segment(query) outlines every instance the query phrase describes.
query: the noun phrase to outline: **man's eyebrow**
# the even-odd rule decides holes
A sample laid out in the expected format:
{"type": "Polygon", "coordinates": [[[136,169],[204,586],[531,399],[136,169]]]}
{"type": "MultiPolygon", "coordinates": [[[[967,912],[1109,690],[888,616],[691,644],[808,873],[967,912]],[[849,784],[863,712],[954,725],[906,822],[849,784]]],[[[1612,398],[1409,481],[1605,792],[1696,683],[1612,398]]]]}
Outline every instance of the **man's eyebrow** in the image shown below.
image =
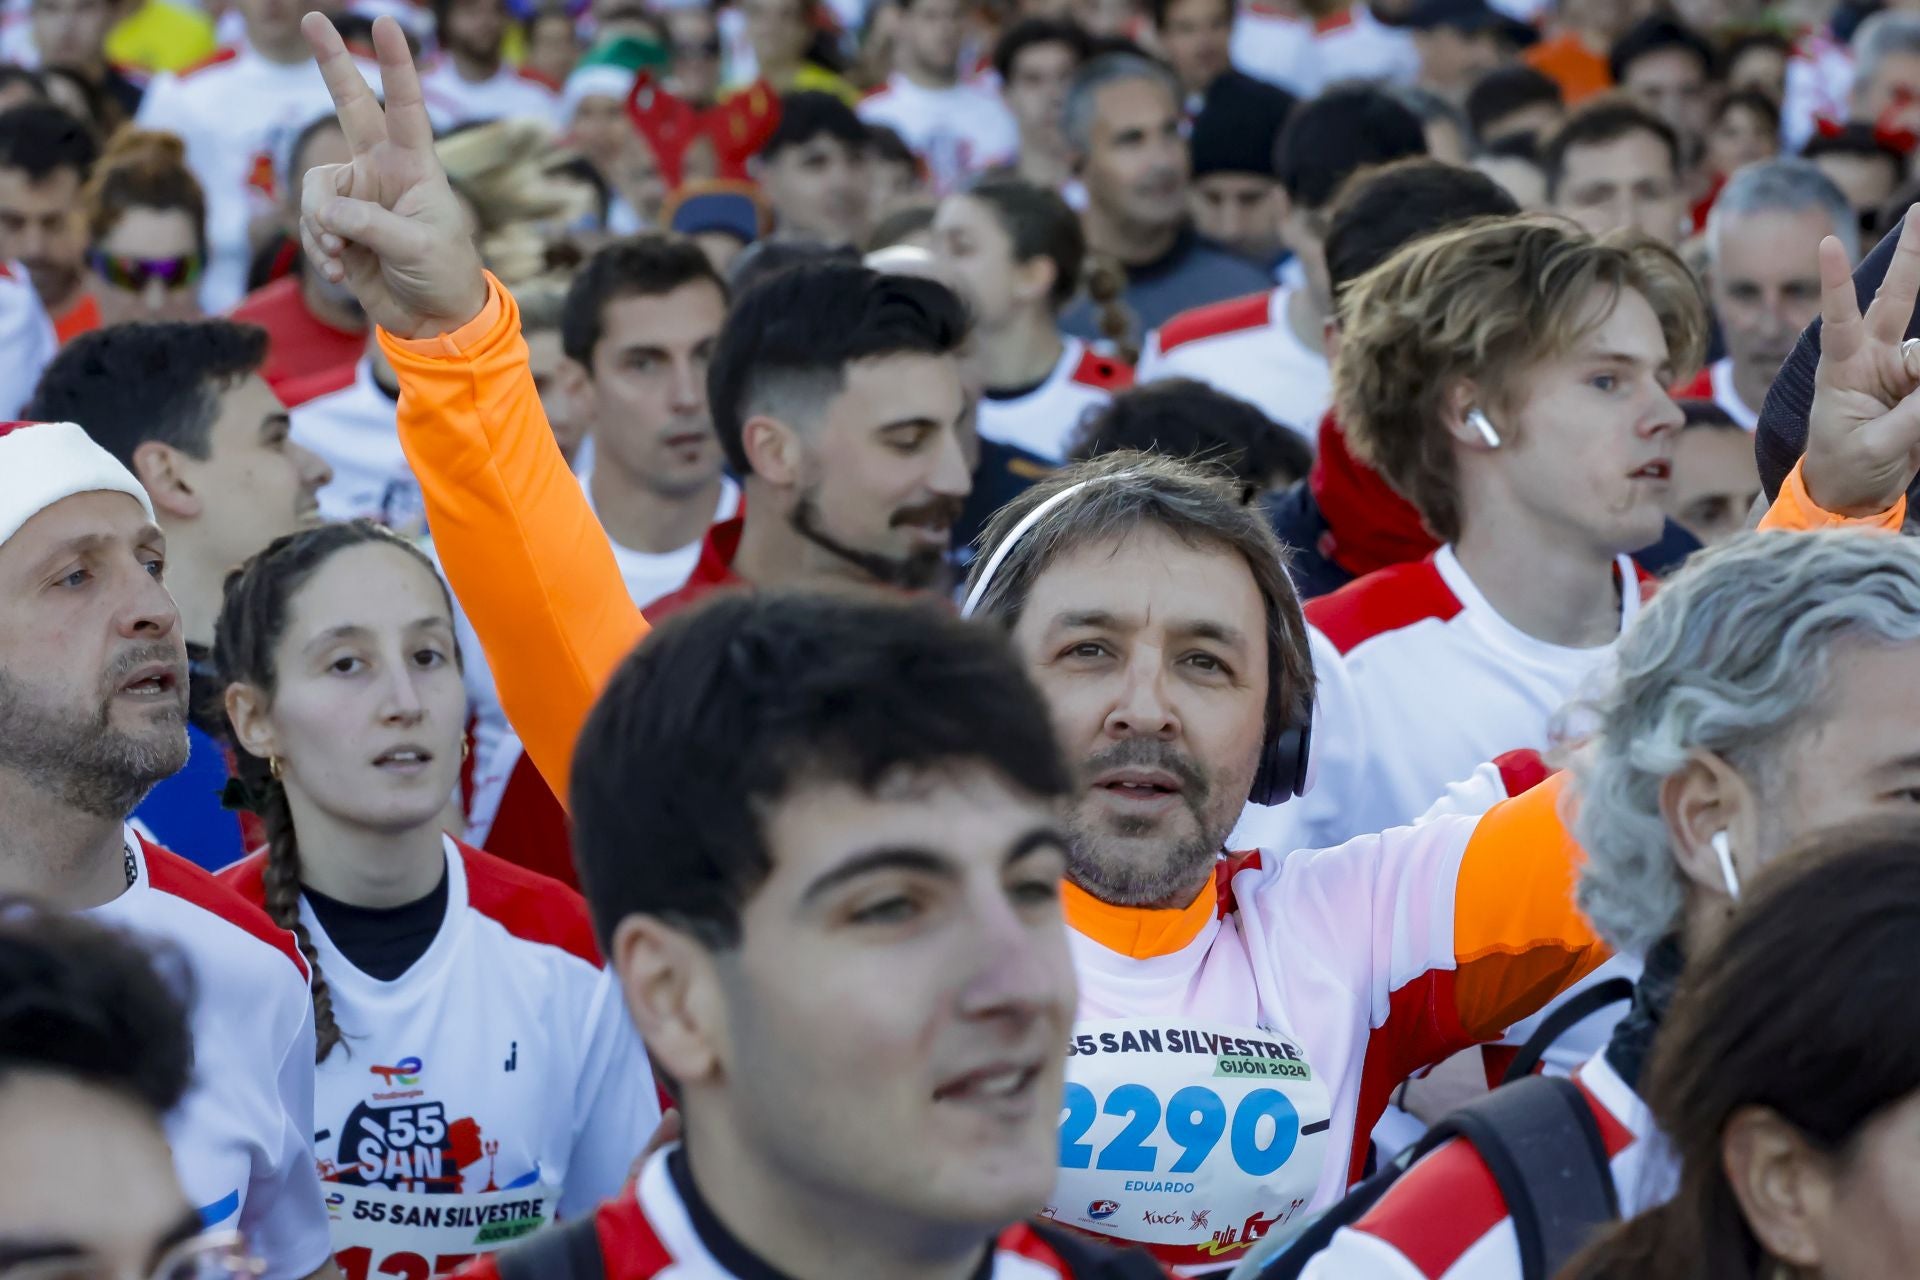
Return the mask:
{"type": "Polygon", "coordinates": [[[1169,626],[1169,630],[1175,634],[1214,641],[1227,646],[1239,648],[1247,646],[1247,638],[1240,630],[1227,624],[1208,619],[1181,620],[1169,626]]]}
{"type": "Polygon", "coordinates": [[[21,1237],[17,1238],[0,1238],[0,1270],[25,1263],[38,1261],[87,1257],[87,1250],[77,1242],[48,1238],[21,1237]]]}
{"type": "Polygon", "coordinates": [[[1106,610],[1077,610],[1065,612],[1056,616],[1050,625],[1054,629],[1110,629],[1119,627],[1121,624],[1117,616],[1106,610]]]}
{"type": "Polygon", "coordinates": [[[925,847],[908,845],[885,845],[868,850],[851,858],[817,877],[804,892],[801,899],[803,905],[810,904],[842,884],[865,875],[884,870],[903,870],[957,879],[958,873],[953,861],[925,847]]]}

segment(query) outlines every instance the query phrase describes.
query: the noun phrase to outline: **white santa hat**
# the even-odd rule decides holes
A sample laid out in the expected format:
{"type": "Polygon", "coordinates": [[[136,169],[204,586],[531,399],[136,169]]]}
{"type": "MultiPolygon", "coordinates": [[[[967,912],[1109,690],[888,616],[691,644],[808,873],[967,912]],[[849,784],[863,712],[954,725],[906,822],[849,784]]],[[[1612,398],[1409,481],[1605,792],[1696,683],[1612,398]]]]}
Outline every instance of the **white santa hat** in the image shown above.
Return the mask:
{"type": "Polygon", "coordinates": [[[0,422],[0,545],[8,541],[33,516],[67,497],[94,491],[123,492],[139,502],[149,521],[155,517],[147,492],[132,473],[74,423],[0,422]]]}

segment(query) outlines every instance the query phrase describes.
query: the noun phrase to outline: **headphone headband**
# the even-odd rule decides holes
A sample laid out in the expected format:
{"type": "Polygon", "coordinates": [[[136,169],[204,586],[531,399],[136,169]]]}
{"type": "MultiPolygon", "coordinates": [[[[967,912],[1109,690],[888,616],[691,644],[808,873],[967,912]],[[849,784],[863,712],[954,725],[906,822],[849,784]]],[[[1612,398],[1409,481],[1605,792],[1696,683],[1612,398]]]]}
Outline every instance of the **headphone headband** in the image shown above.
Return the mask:
{"type": "Polygon", "coordinates": [[[989,557],[974,585],[969,591],[960,611],[962,618],[971,618],[986,594],[994,577],[1009,554],[1043,518],[1075,494],[1095,483],[1128,479],[1141,474],[1135,471],[1123,471],[1110,476],[1094,477],[1076,482],[1041,502],[1017,522],[989,557]]]}

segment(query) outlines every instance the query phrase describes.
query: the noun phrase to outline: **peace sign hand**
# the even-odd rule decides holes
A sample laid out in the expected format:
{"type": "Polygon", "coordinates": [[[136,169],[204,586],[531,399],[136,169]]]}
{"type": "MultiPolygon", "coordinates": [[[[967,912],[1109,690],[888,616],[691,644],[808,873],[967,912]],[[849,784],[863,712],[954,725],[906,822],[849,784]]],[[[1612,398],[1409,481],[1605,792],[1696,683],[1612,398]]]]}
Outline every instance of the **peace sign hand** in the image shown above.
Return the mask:
{"type": "Polygon", "coordinates": [[[1808,494],[1822,509],[1852,518],[1886,512],[1906,491],[1920,469],[1920,345],[1903,342],[1920,290],[1920,217],[1907,217],[1884,278],[1863,318],[1843,249],[1833,236],[1819,244],[1823,326],[1802,471],[1808,494]]]}
{"type": "Polygon", "coordinates": [[[416,70],[400,26],[391,16],[375,19],[372,34],[386,100],[384,109],[361,75],[333,24],[320,13],[307,13],[301,27],[322,72],[352,154],[349,163],[314,167],[304,178],[300,226],[303,248],[326,279],[348,285],[375,323],[400,338],[428,338],[457,329],[480,313],[487,301],[487,287],[465,217],[433,149],[433,136],[416,70]]]}

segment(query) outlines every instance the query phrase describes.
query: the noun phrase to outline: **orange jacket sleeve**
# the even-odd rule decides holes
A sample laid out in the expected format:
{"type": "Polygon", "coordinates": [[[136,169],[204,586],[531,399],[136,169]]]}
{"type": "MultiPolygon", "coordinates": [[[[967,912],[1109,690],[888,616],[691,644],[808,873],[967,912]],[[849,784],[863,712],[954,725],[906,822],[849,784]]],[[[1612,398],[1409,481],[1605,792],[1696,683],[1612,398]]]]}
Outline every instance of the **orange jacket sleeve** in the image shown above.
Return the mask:
{"type": "Polygon", "coordinates": [[[399,378],[398,436],[424,497],[430,527],[446,576],[482,641],[505,712],[532,760],[564,804],[575,742],[595,698],[621,660],[647,631],[647,621],[631,602],[608,540],[556,444],[534,383],[516,304],[509,293],[489,275],[489,300],[481,314],[457,331],[427,340],[401,340],[383,330],[378,337],[399,378]]]}
{"type": "Polygon", "coordinates": [[[1804,459],[1796,463],[1783,483],[1776,499],[1757,526],[1761,530],[1806,531],[1833,528],[1850,528],[1899,533],[1904,525],[1907,504],[1904,495],[1884,512],[1865,517],[1851,518],[1828,512],[1816,504],[1807,491],[1803,474],[1804,459]]]}

